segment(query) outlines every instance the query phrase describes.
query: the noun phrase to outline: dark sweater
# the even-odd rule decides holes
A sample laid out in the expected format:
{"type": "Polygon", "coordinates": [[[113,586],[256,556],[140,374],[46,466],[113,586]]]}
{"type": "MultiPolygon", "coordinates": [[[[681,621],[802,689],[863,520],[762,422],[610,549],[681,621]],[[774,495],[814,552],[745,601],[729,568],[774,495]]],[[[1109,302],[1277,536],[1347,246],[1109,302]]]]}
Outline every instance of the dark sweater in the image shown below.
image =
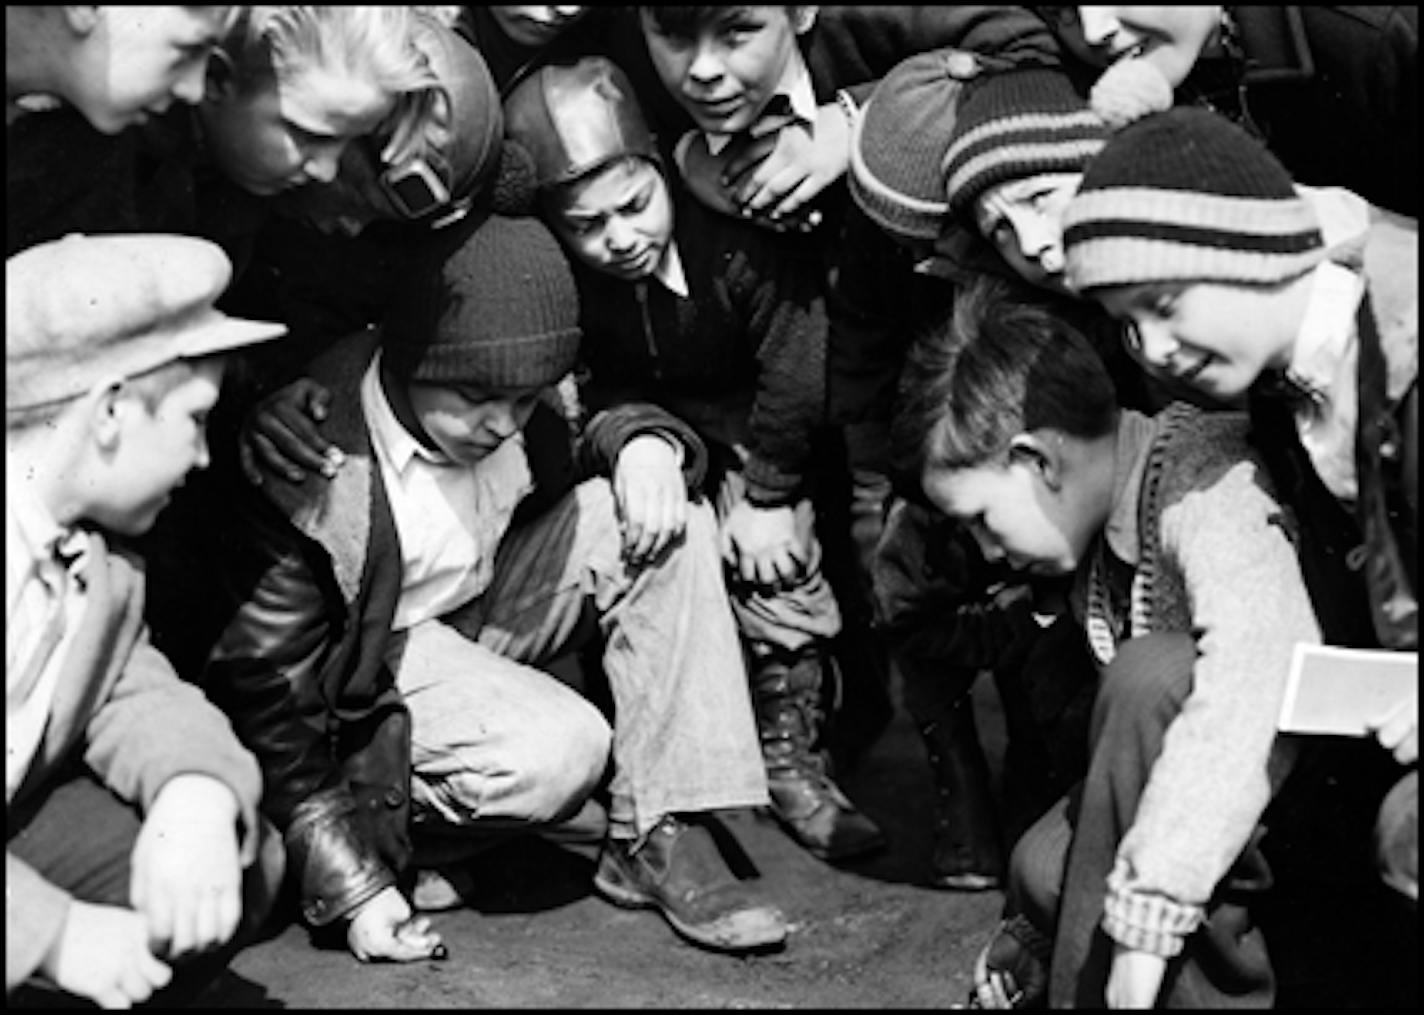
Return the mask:
{"type": "Polygon", "coordinates": [[[803,237],[779,235],[710,210],[675,187],[675,240],[685,272],[690,297],[680,297],[654,278],[629,283],[575,264],[583,313],[584,357],[588,375],[583,395],[592,411],[627,401],[648,401],[662,406],[723,445],[729,433],[744,433],[750,457],[745,469],[750,500],[763,505],[788,503],[799,494],[815,431],[824,421],[826,323],[819,285],[820,259],[815,243],[803,237]]]}

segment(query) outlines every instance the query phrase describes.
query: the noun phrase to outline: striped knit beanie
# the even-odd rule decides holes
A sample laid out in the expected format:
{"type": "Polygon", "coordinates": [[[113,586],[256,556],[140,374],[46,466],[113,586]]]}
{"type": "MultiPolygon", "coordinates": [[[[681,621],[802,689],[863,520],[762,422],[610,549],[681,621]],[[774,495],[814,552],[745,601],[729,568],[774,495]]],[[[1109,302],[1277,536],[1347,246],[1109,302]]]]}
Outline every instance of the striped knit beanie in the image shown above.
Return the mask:
{"type": "Polygon", "coordinates": [[[949,212],[941,166],[956,119],[956,105],[963,88],[961,77],[973,75],[977,66],[974,55],[953,49],[916,54],[897,65],[882,78],[853,126],[847,187],[859,207],[876,225],[890,234],[916,240],[935,240],[949,212]]]}
{"type": "Polygon", "coordinates": [[[967,88],[960,103],[958,120],[943,160],[943,175],[951,212],[969,215],[975,202],[989,187],[1039,174],[1081,172],[1103,147],[1110,131],[1073,87],[1068,77],[1056,69],[1032,68],[997,74],[977,80],[967,88]]]}
{"type": "Polygon", "coordinates": [[[1168,281],[1213,281],[1270,284],[1286,281],[1307,271],[1326,255],[1317,217],[1306,200],[1298,194],[1287,171],[1263,145],[1225,117],[1198,107],[1178,107],[1143,118],[1117,133],[1087,170],[1078,192],[1065,209],[1064,234],[1068,284],[1079,291],[1096,287],[1168,281]]]}

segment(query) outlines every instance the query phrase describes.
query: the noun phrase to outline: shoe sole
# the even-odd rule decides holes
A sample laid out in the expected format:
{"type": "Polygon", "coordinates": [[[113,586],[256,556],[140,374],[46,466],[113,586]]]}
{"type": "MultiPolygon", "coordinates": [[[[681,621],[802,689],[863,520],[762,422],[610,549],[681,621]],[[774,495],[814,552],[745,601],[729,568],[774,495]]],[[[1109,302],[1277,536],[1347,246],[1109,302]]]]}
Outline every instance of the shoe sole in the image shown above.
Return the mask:
{"type": "Polygon", "coordinates": [[[692,925],[670,912],[653,897],[607,877],[600,870],[595,873],[593,882],[596,890],[607,899],[622,908],[635,909],[656,909],[678,934],[697,945],[716,951],[747,951],[767,949],[783,944],[787,935],[785,923],[770,911],[745,911],[720,921],[710,927],[692,925]]]}
{"type": "Polygon", "coordinates": [[[951,890],[976,892],[1001,888],[1002,879],[994,875],[963,873],[964,874],[932,876],[929,880],[929,884],[933,887],[951,890]]]}

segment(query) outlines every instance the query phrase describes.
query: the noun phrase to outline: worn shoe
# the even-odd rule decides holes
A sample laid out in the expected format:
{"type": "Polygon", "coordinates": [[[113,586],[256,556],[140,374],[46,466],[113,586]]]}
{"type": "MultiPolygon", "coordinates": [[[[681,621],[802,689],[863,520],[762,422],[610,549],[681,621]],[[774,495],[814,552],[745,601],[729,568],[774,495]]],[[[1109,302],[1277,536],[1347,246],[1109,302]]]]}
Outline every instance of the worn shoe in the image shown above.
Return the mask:
{"type": "Polygon", "coordinates": [[[977,958],[974,968],[974,985],[970,992],[967,1007],[974,1009],[1016,1009],[1045,1007],[1048,985],[1048,971],[1051,959],[1051,941],[1023,915],[1016,914],[1002,921],[990,941],[977,958]]]}
{"type": "Polygon", "coordinates": [[[712,950],[730,952],[765,950],[784,942],[787,932],[785,917],[777,908],[760,900],[747,884],[738,880],[727,867],[709,830],[700,823],[689,823],[669,814],[640,842],[610,838],[605,843],[594,878],[595,888],[610,901],[627,908],[657,908],[676,932],[693,943],[712,950]]]}
{"type": "Polygon", "coordinates": [[[1003,852],[986,759],[978,738],[970,695],[965,694],[937,720],[920,726],[935,789],[933,839],[929,881],[935,887],[964,891],[980,891],[999,887],[1003,877],[1003,852]]]}
{"type": "Polygon", "coordinates": [[[825,861],[836,861],[869,853],[884,847],[886,838],[873,821],[857,809],[831,779],[820,772],[817,765],[768,765],[768,788],[772,803],[771,813],[800,845],[813,855],[825,861]]]}

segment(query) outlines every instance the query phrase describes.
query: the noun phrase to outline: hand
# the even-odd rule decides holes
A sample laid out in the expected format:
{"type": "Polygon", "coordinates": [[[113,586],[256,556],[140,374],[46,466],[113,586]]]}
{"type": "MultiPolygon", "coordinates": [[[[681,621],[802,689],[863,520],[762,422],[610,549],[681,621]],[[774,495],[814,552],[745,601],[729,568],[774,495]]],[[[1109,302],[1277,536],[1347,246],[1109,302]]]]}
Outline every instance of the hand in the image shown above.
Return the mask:
{"type": "Polygon", "coordinates": [[[443,957],[444,948],[439,934],[431,930],[428,917],[414,915],[408,902],[396,887],[389,886],[354,910],[347,931],[348,946],[355,956],[363,962],[407,962],[427,958],[443,957]]]}
{"type": "Polygon", "coordinates": [[[58,938],[41,963],[41,969],[57,986],[73,995],[89,999],[102,1008],[125,1009],[148,1000],[154,991],[167,985],[173,975],[170,967],[151,954],[148,943],[149,933],[146,921],[139,913],[119,907],[86,903],[72,899],[58,938]]]}
{"type": "Polygon", "coordinates": [[[619,453],[614,472],[614,492],[623,528],[624,553],[630,563],[640,565],[655,559],[670,542],[684,531],[687,518],[687,491],[677,448],[667,438],[646,433],[630,440],[619,453]]]}
{"type": "Polygon", "coordinates": [[[766,152],[764,144],[740,145],[735,141],[722,153],[728,156],[721,181],[736,206],[753,216],[778,221],[792,216],[826,187],[844,175],[849,165],[851,129],[847,115],[839,103],[833,102],[818,108],[813,132],[800,122],[789,124],[759,140],[774,139],[771,149],[766,152]]]}
{"type": "Polygon", "coordinates": [[[1118,129],[1150,113],[1170,109],[1173,103],[1173,87],[1163,73],[1153,62],[1138,58],[1127,58],[1119,60],[1107,68],[1093,85],[1090,95],[1091,107],[1111,128],[1118,129]]]}
{"type": "Polygon", "coordinates": [[[1148,952],[1128,948],[1115,942],[1113,956],[1105,993],[1105,1000],[1108,1008],[1151,1008],[1155,1005],[1165,972],[1166,961],[1164,957],[1148,952]]]}
{"type": "Polygon", "coordinates": [[[228,786],[209,776],[185,773],[169,779],[160,790],[143,822],[132,853],[130,891],[134,908],[146,919],[152,952],[171,958],[212,949],[228,941],[236,930],[241,914],[242,869],[237,832],[238,801],[228,786]]]}
{"type": "Polygon", "coordinates": [[[1374,731],[1380,745],[1391,752],[1401,765],[1417,764],[1418,691],[1399,703],[1371,723],[1369,728],[1374,731]]]}
{"type": "Polygon", "coordinates": [[[253,485],[262,485],[264,468],[280,474],[293,483],[301,482],[308,473],[319,473],[331,478],[344,461],[343,453],[321,435],[316,425],[327,418],[331,395],[326,388],[308,378],[301,378],[266,396],[252,411],[244,423],[239,439],[239,453],[244,474],[253,485]]]}
{"type": "Polygon", "coordinates": [[[722,523],[722,549],[724,558],[742,581],[767,589],[794,587],[805,580],[812,554],[811,518],[809,510],[799,510],[800,505],[769,508],[760,508],[742,499],[731,508],[722,523]]]}
{"type": "Polygon", "coordinates": [[[711,153],[701,132],[694,132],[679,154],[679,167],[688,190],[703,204],[726,215],[747,219],[756,225],[777,232],[808,232],[820,222],[820,213],[812,208],[804,214],[785,213],[776,217],[754,214],[753,210],[738,203],[729,187],[724,184],[732,166],[756,168],[775,149],[778,139],[778,132],[755,138],[745,137],[734,140],[716,156],[711,153]]]}

